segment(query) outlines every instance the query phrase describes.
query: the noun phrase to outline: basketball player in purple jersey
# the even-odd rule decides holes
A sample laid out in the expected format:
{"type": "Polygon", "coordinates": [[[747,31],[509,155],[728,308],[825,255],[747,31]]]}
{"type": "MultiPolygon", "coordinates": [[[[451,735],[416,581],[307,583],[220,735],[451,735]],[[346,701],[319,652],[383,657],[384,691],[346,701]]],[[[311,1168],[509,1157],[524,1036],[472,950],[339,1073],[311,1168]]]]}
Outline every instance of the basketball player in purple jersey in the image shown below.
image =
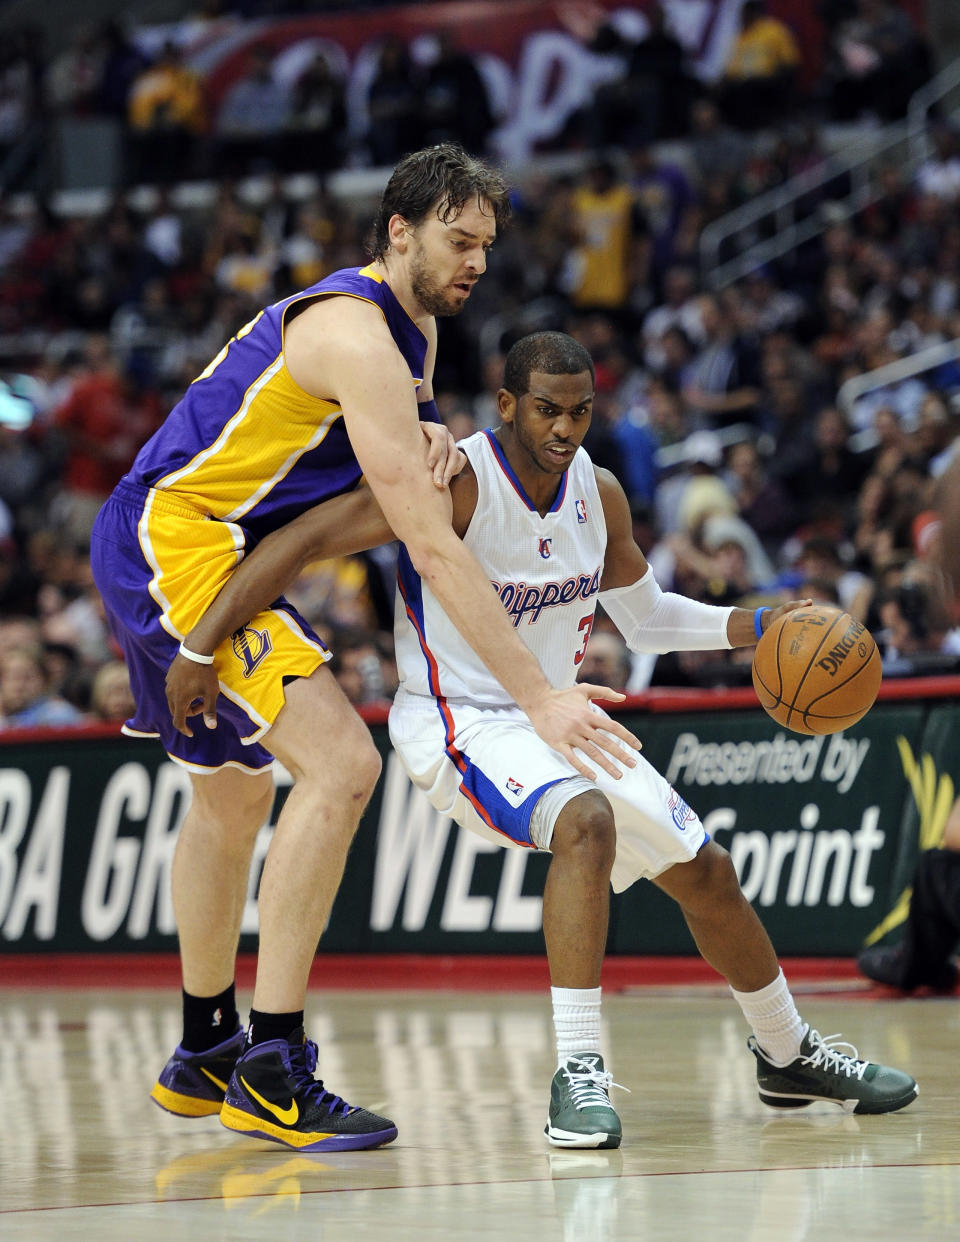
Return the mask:
{"type": "Polygon", "coordinates": [[[420,420],[437,420],[431,387],[438,315],[456,315],[485,269],[486,253],[508,213],[507,190],[499,175],[452,144],[413,153],[396,166],[376,216],[372,263],[340,272],[260,312],[212,360],[141,452],[98,516],[91,544],[92,566],[111,624],[128,664],[137,709],[125,732],[159,738],[172,759],[190,771],[193,797],[182,826],[173,865],[173,897],[183,972],[184,1035],[151,1094],[159,1105],[182,1116],[217,1114],[228,1128],[307,1151],[375,1147],[397,1136],[393,1122],[347,1104],[315,1079],[316,1047],[303,1033],[303,1010],[309,971],[341,877],[345,855],[381,767],[376,747],[325,664],[331,653],[287,602],[261,613],[209,651],[182,641],[241,559],[259,540],[316,504],[352,490],[364,476],[420,572],[478,654],[524,708],[541,736],[585,773],[596,767],[617,773],[639,743],[622,727],[600,722],[588,699],[623,697],[601,687],[554,689],[515,632],[477,563],[450,526],[448,494],[431,479],[429,460],[444,482],[443,462],[428,456],[420,420]],[[234,993],[235,958],[253,845],[272,805],[274,756],[295,778],[266,857],[259,893],[260,940],[253,1006],[246,1035],[239,1024],[234,993]],[[164,697],[164,675],[179,651],[179,660],[210,668],[221,687],[219,718],[199,719],[185,735],[173,728],[164,697]]]}
{"type": "MultiPolygon", "coordinates": [[[[429,585],[402,549],[395,630],[400,687],[390,714],[390,737],[410,777],[439,810],[490,841],[553,853],[543,901],[543,925],[550,968],[558,1066],[551,1087],[546,1135],[558,1147],[618,1147],[621,1122],[608,1097],[612,1082],[600,1048],[600,973],[606,938],[610,883],[619,892],[646,876],[679,903],[701,954],[726,978],[753,1032],[748,1044],[756,1057],[760,1098],[773,1107],[797,1107],[825,1098],[859,1113],[897,1110],[916,1098],[915,1080],[900,1071],[863,1061],[850,1045],[830,1043],[802,1022],[765,930],[742,892],[728,853],[708,838],[698,816],[642,756],[615,781],[602,771],[593,784],[536,734],[522,710],[465,644],[429,585]]],[[[501,426],[460,442],[470,464],[451,484],[453,527],[478,559],[522,638],[557,685],[571,685],[588,641],[598,598],[633,650],[658,652],[753,645],[770,622],[808,601],[793,601],[774,609],[717,608],[660,590],[633,536],[628,503],[620,485],[579,447],[589,425],[594,388],[593,362],[582,346],[563,333],[537,333],[511,347],[499,396],[501,426]]],[[[235,574],[188,640],[209,649],[280,592],[308,559],[359,550],[392,534],[365,488],[316,510],[270,538],[235,574]]],[[[217,681],[181,660],[171,668],[167,692],[175,725],[187,729],[187,710],[213,711],[217,681]]]]}

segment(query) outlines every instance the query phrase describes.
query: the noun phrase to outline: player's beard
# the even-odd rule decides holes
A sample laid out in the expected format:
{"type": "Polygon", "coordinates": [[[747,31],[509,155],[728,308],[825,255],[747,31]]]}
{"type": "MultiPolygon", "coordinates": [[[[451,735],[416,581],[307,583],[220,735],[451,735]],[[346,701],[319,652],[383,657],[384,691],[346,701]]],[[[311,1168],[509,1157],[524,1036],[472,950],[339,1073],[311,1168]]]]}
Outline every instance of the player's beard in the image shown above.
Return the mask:
{"type": "Polygon", "coordinates": [[[419,249],[411,268],[411,288],[416,299],[425,312],[436,317],[449,317],[459,314],[467,299],[458,299],[453,292],[444,290],[429,270],[424,252],[419,249]]]}

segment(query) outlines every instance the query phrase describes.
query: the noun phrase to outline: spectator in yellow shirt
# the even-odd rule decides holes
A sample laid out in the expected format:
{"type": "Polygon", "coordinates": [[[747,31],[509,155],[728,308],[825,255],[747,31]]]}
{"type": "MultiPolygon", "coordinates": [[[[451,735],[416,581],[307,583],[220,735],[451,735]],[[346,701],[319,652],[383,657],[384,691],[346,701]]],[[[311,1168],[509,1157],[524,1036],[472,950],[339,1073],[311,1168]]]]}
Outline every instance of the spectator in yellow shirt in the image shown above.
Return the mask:
{"type": "Polygon", "coordinates": [[[198,138],[207,127],[207,111],[202,85],[196,74],[182,63],[179,49],[168,41],[157,61],[142,72],[133,83],[128,101],[128,120],[133,150],[135,179],[164,182],[187,175],[194,169],[198,147],[198,138]]]}
{"type": "Polygon", "coordinates": [[[568,264],[568,287],[572,302],[579,310],[621,311],[625,309],[632,286],[634,242],[638,229],[637,209],[634,192],[617,174],[617,168],[607,159],[601,158],[591,164],[582,183],[575,188],[572,199],[574,232],[577,239],[568,264]]]}
{"type": "Polygon", "coordinates": [[[768,124],[783,116],[790,102],[800,59],[798,45],[789,27],[779,20],[765,14],[763,0],[746,0],[741,13],[741,29],[734,43],[719,90],[719,102],[728,121],[740,129],[754,129],[768,124]]]}

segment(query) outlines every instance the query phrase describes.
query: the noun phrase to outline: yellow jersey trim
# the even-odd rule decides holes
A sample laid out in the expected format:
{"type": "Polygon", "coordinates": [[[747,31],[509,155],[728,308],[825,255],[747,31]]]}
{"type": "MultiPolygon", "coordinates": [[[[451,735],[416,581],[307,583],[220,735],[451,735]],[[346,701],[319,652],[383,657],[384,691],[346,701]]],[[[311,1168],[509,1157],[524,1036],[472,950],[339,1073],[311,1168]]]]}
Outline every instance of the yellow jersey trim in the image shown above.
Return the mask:
{"type": "Polygon", "coordinates": [[[238,426],[245,418],[250,406],[262,390],[284,365],[282,349],[280,354],[264,369],[248,388],[238,409],[224,425],[220,433],[214,442],[198,453],[184,466],[161,479],[154,485],[157,490],[172,489],[181,479],[186,478],[222,449],[238,426]]]}

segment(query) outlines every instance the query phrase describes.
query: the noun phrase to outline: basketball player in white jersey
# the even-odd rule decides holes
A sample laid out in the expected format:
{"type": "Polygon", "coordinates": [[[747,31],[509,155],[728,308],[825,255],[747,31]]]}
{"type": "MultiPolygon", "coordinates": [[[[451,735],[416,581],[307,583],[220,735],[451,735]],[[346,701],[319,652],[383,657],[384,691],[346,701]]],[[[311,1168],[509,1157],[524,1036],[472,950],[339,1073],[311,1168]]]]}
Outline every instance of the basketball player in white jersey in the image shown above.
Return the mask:
{"type": "MultiPolygon", "coordinates": [[[[824,1098],[857,1113],[893,1111],[913,1101],[918,1088],[910,1075],[860,1059],[853,1047],[831,1045],[801,1020],[767,934],[742,892],[728,853],[707,837],[699,817],[642,756],[616,780],[603,771],[588,780],[538,737],[529,722],[459,634],[401,548],[395,633],[400,686],[389,720],[391,739],[408,773],[438,810],[486,838],[508,846],[548,850],[553,854],[543,897],[543,926],[551,977],[557,1056],[545,1133],[554,1146],[616,1148],[622,1137],[600,1044],[601,965],[606,942],[610,884],[618,892],[645,876],[678,902],[703,957],[726,978],[750,1026],[761,1100],[774,1107],[796,1107],[824,1098]]],[[[589,353],[567,334],[546,332],[523,338],[508,353],[499,401],[501,426],[460,442],[469,464],[450,486],[454,527],[490,578],[518,632],[556,687],[573,684],[587,645],[598,599],[634,651],[714,649],[753,645],[770,622],[804,601],[769,609],[718,608],[660,590],[633,535],[627,498],[613,475],[594,466],[580,445],[590,423],[595,378],[589,353]]],[[[186,641],[195,650],[217,643],[275,597],[309,559],[365,548],[390,536],[375,504],[363,489],[322,505],[268,538],[242,565],[186,641]]],[[[217,689],[204,669],[175,663],[168,678],[168,699],[176,726],[185,729],[187,714],[213,712],[217,689]]]]}

